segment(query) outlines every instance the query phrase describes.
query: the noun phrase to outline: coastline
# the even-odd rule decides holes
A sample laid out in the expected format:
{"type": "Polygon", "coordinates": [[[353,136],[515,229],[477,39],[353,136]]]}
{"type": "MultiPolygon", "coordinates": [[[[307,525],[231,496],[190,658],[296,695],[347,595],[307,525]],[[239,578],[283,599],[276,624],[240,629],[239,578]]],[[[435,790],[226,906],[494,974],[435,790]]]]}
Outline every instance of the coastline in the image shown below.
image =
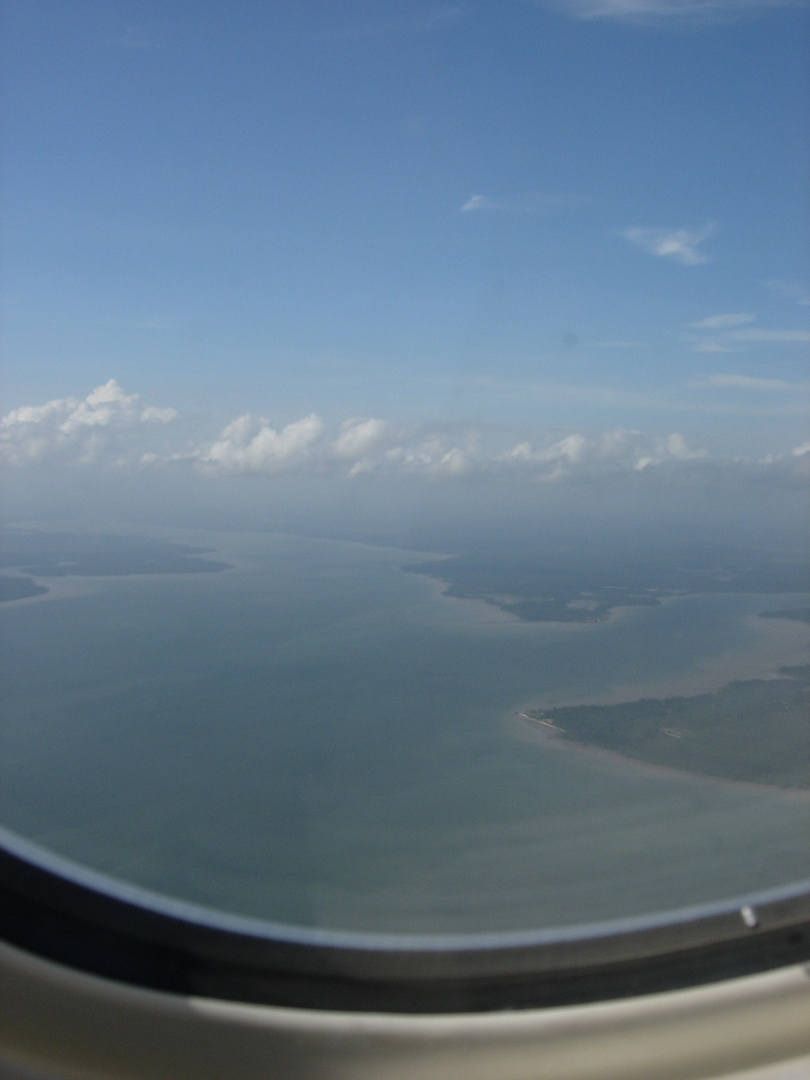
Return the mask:
{"type": "Polygon", "coordinates": [[[752,793],[777,795],[804,802],[810,801],[810,789],[781,786],[726,778],[653,763],[612,750],[566,738],[558,738],[554,723],[544,723],[529,715],[530,711],[585,705],[595,707],[627,704],[644,700],[695,696],[718,691],[735,681],[768,680],[784,678],[779,672],[779,668],[806,665],[810,659],[810,625],[790,619],[763,619],[756,615],[747,615],[744,621],[760,635],[760,642],[738,653],[728,653],[703,661],[691,672],[665,679],[621,685],[595,696],[550,702],[537,700],[522,703],[513,709],[504,722],[514,738],[548,749],[578,754],[650,777],[668,778],[752,793]]]}
{"type": "Polygon", "coordinates": [[[805,803],[810,802],[810,789],[782,787],[748,781],[736,780],[683,770],[648,762],[610,750],[574,741],[557,738],[551,729],[545,729],[532,720],[522,718],[518,712],[509,717],[512,735],[521,741],[550,750],[587,756],[592,759],[653,778],[668,779],[762,795],[776,795],[805,803]]]}
{"type": "Polygon", "coordinates": [[[779,668],[806,664],[810,659],[810,625],[790,619],[763,619],[756,615],[747,615],[743,621],[760,636],[760,641],[741,651],[724,653],[702,660],[691,671],[659,679],[621,684],[596,695],[551,700],[539,698],[515,706],[515,712],[584,705],[596,706],[625,704],[646,699],[662,699],[674,697],[689,697],[717,691],[734,681],[781,678],[779,668]]]}
{"type": "Polygon", "coordinates": [[[445,601],[464,606],[456,609],[460,612],[464,612],[478,621],[512,625],[521,622],[518,617],[501,609],[496,605],[482,598],[472,597],[460,597],[447,594],[451,583],[429,574],[405,571],[411,577],[426,584],[435,597],[445,601]]]}
{"type": "Polygon", "coordinates": [[[446,601],[464,605],[470,613],[475,615],[478,621],[483,621],[516,627],[545,628],[558,632],[583,632],[610,625],[627,616],[629,612],[638,609],[635,605],[615,605],[604,619],[583,622],[577,621],[539,620],[524,619],[515,613],[502,609],[498,603],[482,597],[457,596],[448,592],[452,583],[430,574],[401,569],[412,577],[427,583],[434,595],[446,601]]]}
{"type": "Polygon", "coordinates": [[[28,574],[17,574],[7,571],[3,571],[7,577],[22,576],[29,578],[37,585],[45,587],[48,592],[2,601],[0,605],[0,610],[35,603],[47,602],[84,595],[90,591],[89,586],[81,586],[76,578],[46,578],[38,577],[28,574]]]}
{"type": "MultiPolygon", "coordinates": [[[[0,602],[0,610],[8,607],[73,598],[86,595],[91,591],[95,582],[110,582],[135,579],[149,581],[195,577],[195,571],[181,571],[146,573],[98,574],[39,576],[27,573],[15,567],[2,570],[6,577],[29,577],[35,584],[47,588],[47,592],[0,602]]],[[[215,574],[232,572],[243,573],[256,569],[255,565],[245,561],[234,560],[223,569],[214,571],[215,574]]],[[[207,553],[212,559],[218,552],[207,553]]],[[[201,555],[200,560],[206,559],[206,555],[201,555]]]]}

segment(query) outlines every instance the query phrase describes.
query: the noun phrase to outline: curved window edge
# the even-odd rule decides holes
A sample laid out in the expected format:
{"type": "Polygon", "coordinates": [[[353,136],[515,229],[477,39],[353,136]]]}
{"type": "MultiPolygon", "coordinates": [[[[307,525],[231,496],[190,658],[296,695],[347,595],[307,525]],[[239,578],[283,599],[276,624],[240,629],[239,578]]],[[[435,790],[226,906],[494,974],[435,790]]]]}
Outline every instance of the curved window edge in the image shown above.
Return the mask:
{"type": "Polygon", "coordinates": [[[733,900],[650,917],[533,933],[430,937],[359,934],[275,925],[219,912],[156,895],[78,866],[0,828],[0,937],[14,947],[76,970],[145,989],[244,1003],[322,1010],[409,1014],[478,1013],[583,1004],[676,990],[771,971],[810,961],[810,882],[733,900]]]}

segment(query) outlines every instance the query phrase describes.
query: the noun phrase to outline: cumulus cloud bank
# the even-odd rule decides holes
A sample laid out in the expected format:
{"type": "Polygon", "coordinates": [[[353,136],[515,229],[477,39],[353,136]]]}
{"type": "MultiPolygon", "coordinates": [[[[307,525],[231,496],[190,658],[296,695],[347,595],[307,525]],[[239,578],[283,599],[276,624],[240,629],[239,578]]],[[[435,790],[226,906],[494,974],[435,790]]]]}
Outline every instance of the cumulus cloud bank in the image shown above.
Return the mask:
{"type": "Polygon", "coordinates": [[[340,429],[340,434],[334,445],[335,454],[339,457],[353,458],[375,448],[381,441],[385,434],[385,425],[381,420],[352,418],[343,422],[340,429]]]}
{"type": "Polygon", "coordinates": [[[243,414],[224,428],[218,439],[209,445],[198,448],[190,455],[210,470],[237,473],[279,472],[306,463],[324,432],[324,423],[315,413],[287,425],[279,432],[272,428],[267,420],[254,418],[249,414],[243,414]]]}
{"type": "Polygon", "coordinates": [[[636,431],[617,429],[589,437],[580,433],[570,434],[546,447],[535,449],[527,442],[520,443],[501,459],[530,466],[535,469],[539,466],[541,479],[552,481],[562,479],[577,473],[622,472],[640,472],[654,465],[700,459],[706,456],[703,451],[690,449],[681,435],[675,432],[664,439],[650,439],[636,431]]]}
{"type": "MultiPolygon", "coordinates": [[[[454,425],[397,425],[375,417],[353,417],[332,428],[316,413],[274,427],[269,420],[244,412],[212,437],[198,431],[189,439],[189,427],[172,407],[144,406],[138,394],[127,394],[113,378],[82,399],[71,397],[15,409],[0,420],[0,460],[12,467],[63,465],[76,467],[192,469],[205,475],[261,475],[298,474],[351,479],[366,475],[389,477],[420,476],[425,478],[510,477],[549,483],[586,478],[649,473],[659,469],[726,467],[692,446],[676,431],[660,438],[623,428],[599,432],[540,433],[531,440],[510,438],[504,431],[454,425]]],[[[781,382],[737,375],[716,375],[707,384],[756,390],[786,388],[781,382]]],[[[788,454],[749,464],[759,467],[788,463],[791,469],[808,472],[810,457],[803,446],[788,454]]]]}
{"type": "Polygon", "coordinates": [[[71,397],[51,400],[40,406],[25,406],[12,411],[0,420],[0,452],[4,461],[17,466],[56,459],[81,463],[97,462],[112,463],[131,459],[133,451],[139,454],[146,452],[143,446],[144,438],[154,426],[168,425],[178,417],[174,409],[142,405],[139,394],[126,394],[114,378],[98,387],[83,399],[71,397]]]}

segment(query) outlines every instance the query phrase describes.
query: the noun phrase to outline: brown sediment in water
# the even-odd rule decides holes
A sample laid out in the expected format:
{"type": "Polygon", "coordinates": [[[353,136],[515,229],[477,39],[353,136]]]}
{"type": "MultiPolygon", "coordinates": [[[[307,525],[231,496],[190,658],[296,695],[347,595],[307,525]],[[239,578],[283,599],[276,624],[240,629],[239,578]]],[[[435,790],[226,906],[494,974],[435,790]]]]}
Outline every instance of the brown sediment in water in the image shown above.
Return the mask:
{"type": "Polygon", "coordinates": [[[519,621],[515,615],[504,611],[496,605],[483,598],[477,597],[460,597],[447,593],[451,583],[427,573],[417,573],[408,571],[411,577],[426,584],[434,595],[444,601],[461,606],[457,610],[466,617],[482,622],[513,625],[519,621]]]}
{"type": "MultiPolygon", "coordinates": [[[[432,574],[409,571],[410,576],[427,584],[434,595],[449,604],[460,605],[459,612],[476,621],[502,625],[512,628],[521,627],[535,632],[542,628],[556,632],[573,633],[586,632],[615,623],[637,609],[635,605],[617,605],[611,608],[599,619],[592,621],[567,621],[548,619],[525,619],[513,611],[503,608],[498,599],[481,596],[458,596],[449,591],[452,587],[452,583],[432,574]]],[[[520,597],[505,597],[505,601],[518,601],[520,597]]]]}
{"type": "Polygon", "coordinates": [[[550,750],[579,755],[626,771],[631,774],[678,781],[703,786],[762,795],[777,795],[793,801],[810,802],[810,790],[799,788],[790,788],[747,781],[737,780],[678,769],[649,762],[600,747],[562,738],[548,726],[543,726],[525,713],[515,713],[508,725],[513,736],[522,741],[550,750]]]}
{"type": "Polygon", "coordinates": [[[646,699],[665,699],[675,697],[687,697],[716,692],[734,681],[781,678],[779,668],[807,664],[810,657],[810,625],[787,619],[763,619],[756,615],[745,616],[745,623],[757,632],[761,640],[747,649],[725,653],[700,661],[692,670],[667,677],[614,686],[597,695],[549,700],[539,699],[520,705],[516,711],[521,712],[585,705],[592,706],[618,705],[646,699]]]}
{"type": "Polygon", "coordinates": [[[23,575],[32,579],[35,584],[47,588],[48,592],[2,601],[2,609],[69,598],[83,595],[90,591],[88,585],[80,583],[79,579],[51,578],[36,577],[31,575],[23,575]]]}
{"type": "Polygon", "coordinates": [[[547,749],[576,753],[641,774],[763,794],[776,794],[805,802],[810,801],[810,790],[734,779],[661,765],[593,744],[579,742],[565,735],[563,724],[534,714],[575,706],[619,706],[646,700],[662,700],[693,697],[719,691],[736,681],[768,680],[786,678],[779,669],[807,665],[810,649],[810,625],[789,619],[764,619],[751,614],[744,621],[759,634],[760,641],[748,649],[705,659],[689,672],[667,678],[612,687],[601,694],[584,698],[524,703],[517,708],[509,719],[508,726],[515,737],[547,749]]]}

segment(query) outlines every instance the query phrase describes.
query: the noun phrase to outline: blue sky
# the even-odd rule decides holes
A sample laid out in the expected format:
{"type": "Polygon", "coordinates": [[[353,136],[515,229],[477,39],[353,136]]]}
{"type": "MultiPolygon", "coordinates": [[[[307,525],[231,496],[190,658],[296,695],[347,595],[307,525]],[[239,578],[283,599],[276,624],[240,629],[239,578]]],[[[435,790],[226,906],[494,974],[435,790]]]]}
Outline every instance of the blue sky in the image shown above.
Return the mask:
{"type": "Polygon", "coordinates": [[[445,464],[448,473],[491,462],[529,465],[547,478],[587,461],[631,468],[703,458],[794,461],[807,442],[810,333],[807,4],[740,0],[481,0],[467,3],[361,2],[143,2],[128,0],[5,0],[3,203],[3,438],[13,465],[54,459],[192,463],[200,470],[271,471],[313,459],[343,462],[347,473],[445,464]]]}

